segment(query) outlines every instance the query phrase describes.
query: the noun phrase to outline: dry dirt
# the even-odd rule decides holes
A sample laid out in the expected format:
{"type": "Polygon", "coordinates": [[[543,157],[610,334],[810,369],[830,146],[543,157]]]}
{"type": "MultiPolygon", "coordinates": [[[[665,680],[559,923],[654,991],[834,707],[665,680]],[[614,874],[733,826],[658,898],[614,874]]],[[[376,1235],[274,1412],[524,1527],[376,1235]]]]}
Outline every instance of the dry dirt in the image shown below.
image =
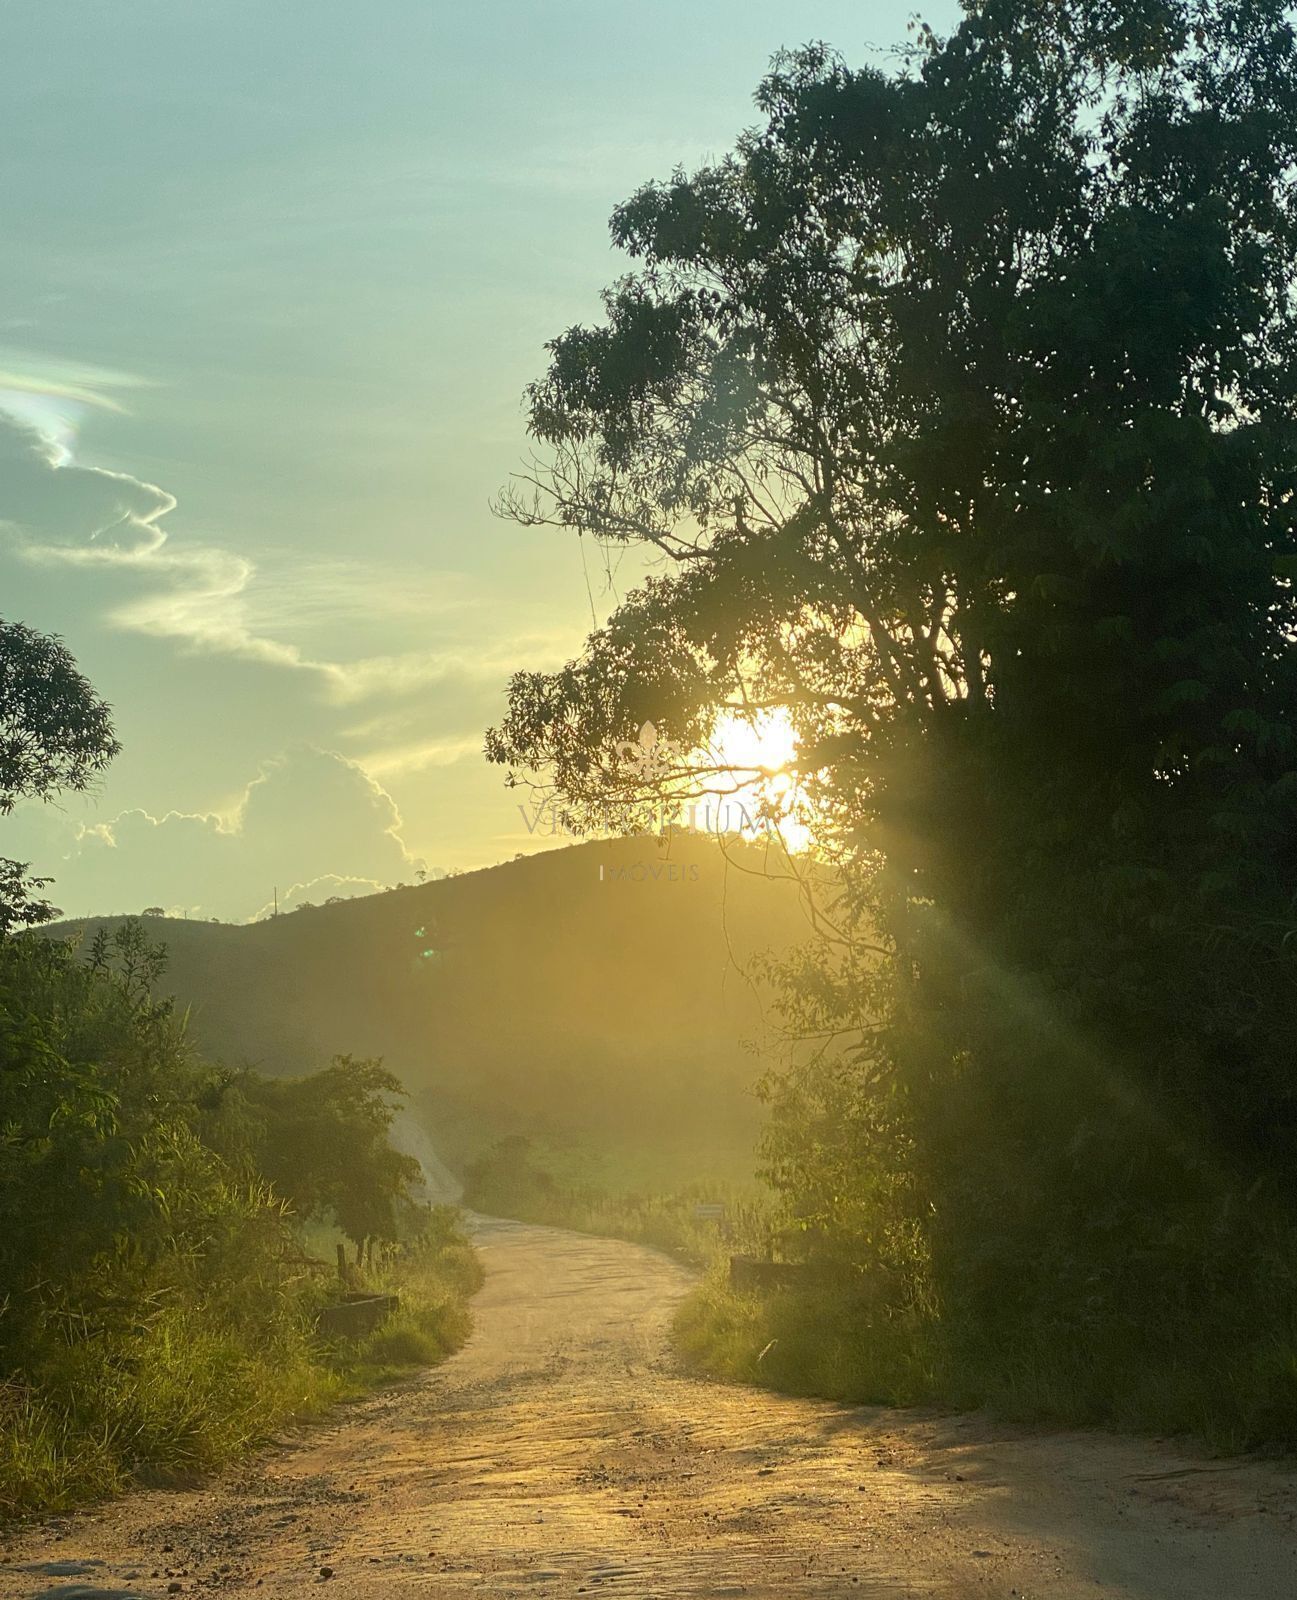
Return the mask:
{"type": "Polygon", "coordinates": [[[664,1338],[671,1311],[691,1281],[685,1270],[647,1249],[519,1224],[482,1221],[478,1235],[489,1272],[470,1345],[441,1368],[344,1411],[331,1424],[283,1441],[250,1468],[198,1490],[139,1492],[107,1508],[34,1527],[4,1551],[0,1600],[255,1591],[259,1600],[329,1590],[334,1599],[485,1596],[764,1597],[913,1596],[1259,1600],[1297,1595],[1297,1488],[1291,1475],[1257,1463],[1214,1462],[1157,1444],[1086,1434],[1040,1434],[994,1426],[978,1416],[950,1420],[792,1399],[686,1378],[672,1370],[664,1338]]]}

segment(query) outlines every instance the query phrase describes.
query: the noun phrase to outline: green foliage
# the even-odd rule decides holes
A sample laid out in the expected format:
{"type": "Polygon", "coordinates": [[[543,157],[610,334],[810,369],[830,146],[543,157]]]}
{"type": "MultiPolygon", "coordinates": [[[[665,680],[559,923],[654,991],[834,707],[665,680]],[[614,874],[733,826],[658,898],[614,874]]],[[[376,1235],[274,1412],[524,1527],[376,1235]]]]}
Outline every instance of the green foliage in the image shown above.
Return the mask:
{"type": "Polygon", "coordinates": [[[499,1140],[466,1166],[463,1176],[465,1202],[474,1208],[502,1215],[521,1215],[524,1210],[543,1208],[548,1200],[558,1192],[559,1187],[550,1171],[533,1159],[533,1143],[527,1136],[514,1134],[499,1140]]]}
{"type": "Polygon", "coordinates": [[[852,1287],[760,1295],[734,1292],[716,1270],[678,1311],[673,1332],[677,1349],[690,1366],[709,1375],[855,1403],[901,1405],[941,1403],[961,1408],[988,1407],[1007,1420],[1047,1422],[1070,1427],[1104,1426],[1157,1434],[1191,1434],[1222,1452],[1287,1443],[1297,1434],[1297,1324],[1277,1318],[1269,1298],[1251,1303],[1267,1317],[1267,1326],[1250,1325],[1242,1309],[1229,1336],[1199,1323],[1179,1330],[1175,1359],[1157,1358],[1143,1340],[1130,1341],[1126,1328],[1108,1321],[1085,1342],[1058,1341],[1049,1320],[944,1320],[882,1306],[852,1287]]]}
{"type": "Polygon", "coordinates": [[[0,857],[0,937],[19,929],[47,924],[58,916],[58,909],[39,895],[39,891],[49,885],[51,878],[32,876],[29,864],[0,857]]]}
{"type": "Polygon", "coordinates": [[[0,940],[0,1352],[8,1399],[0,1480],[0,1511],[12,1512],[60,1505],[115,1488],[141,1472],[202,1470],[226,1460],[284,1416],[323,1405],[337,1387],[310,1357],[307,1314],[284,1263],[293,1239],[286,1210],[264,1182],[234,1173],[195,1133],[189,1091],[192,1075],[181,1024],[150,992],[161,958],[134,923],[97,942],[83,961],[74,945],[27,937],[0,940]]]}
{"type": "Polygon", "coordinates": [[[218,1076],[201,1099],[210,1136],[232,1158],[242,1160],[271,1182],[276,1190],[303,1217],[330,1215],[358,1248],[368,1239],[396,1241],[402,1219],[412,1207],[411,1189],[422,1179],[418,1161],[393,1149],[388,1138],[396,1099],[406,1093],[398,1079],[377,1061],[341,1056],[327,1069],[301,1077],[269,1078],[248,1071],[218,1076]]]}
{"type": "Polygon", "coordinates": [[[710,1264],[729,1249],[767,1253],[772,1245],[772,1227],[766,1207],[751,1193],[721,1182],[685,1184],[666,1192],[611,1191],[595,1182],[565,1180],[550,1169],[543,1155],[526,1136],[513,1135],[502,1138],[465,1167],[464,1203],[485,1212],[648,1245],[696,1265],[710,1264]],[[725,1205],[723,1224],[697,1217],[694,1210],[701,1202],[725,1205]]]}
{"type": "Polygon", "coordinates": [[[402,1308],[363,1341],[344,1363],[346,1370],[380,1377],[405,1368],[434,1364],[461,1346],[472,1327],[467,1300],[483,1284],[482,1263],[461,1229],[459,1212],[452,1206],[432,1207],[420,1231],[375,1286],[399,1294],[402,1308]]]}
{"type": "Polygon", "coordinates": [[[1018,1392],[1090,1394],[1086,1415],[1125,1416],[1136,1369],[1152,1384],[1236,1350],[1257,1383],[1233,1413],[1259,1405],[1282,1432],[1297,1228],[1297,908],[1297,595],[1291,578],[1297,540],[1297,41],[1281,0],[1159,0],[1123,7],[984,0],[946,40],[925,31],[898,73],[851,69],[822,46],[780,57],[757,95],[765,121],[719,164],[645,188],[614,213],[612,234],[636,265],[605,297],[605,322],[555,339],[549,374],[529,391],[532,429],[550,461],[506,506],[517,516],[654,548],[669,559],[558,674],[520,674],[488,753],[513,769],[546,776],[577,817],[637,816],[644,803],[614,754],[646,719],[683,749],[701,747],[720,709],[788,706],[800,736],[799,767],[836,880],[821,953],[778,974],[791,1039],[785,1069],[769,1078],[768,1173],[806,1250],[871,1279],[916,1340],[1014,1367],[1008,1328],[1029,1352],[1018,1392]]]}
{"type": "Polygon", "coordinates": [[[19,798],[46,799],[63,790],[83,790],[118,752],[109,709],[78,670],[71,654],[57,637],[44,635],[20,623],[0,622],[0,814],[10,811],[19,798]]]}
{"type": "Polygon", "coordinates": [[[865,1404],[916,1405],[940,1400],[977,1403],[970,1385],[953,1386],[937,1329],[919,1319],[880,1316],[851,1291],[778,1292],[767,1297],[737,1293],[726,1286],[721,1272],[713,1272],[678,1311],[673,1330],[676,1347],[690,1365],[711,1375],[774,1387],[792,1393],[823,1396],[865,1404]]]}
{"type": "MultiPolygon", "coordinates": [[[[77,669],[75,661],[59,639],[0,618],[0,816],[11,811],[20,798],[48,799],[65,789],[84,790],[118,751],[108,708],[77,669]]],[[[35,893],[50,880],[29,875],[27,864],[0,857],[0,938],[17,928],[49,922],[58,912],[35,893]]]]}
{"type": "MultiPolygon", "coordinates": [[[[236,1457],[291,1416],[309,1416],[395,1362],[323,1350],[312,1329],[324,1293],[320,1272],[304,1259],[292,1208],[251,1156],[259,1140],[273,1153],[298,1138],[294,1181],[343,1216],[388,1219],[410,1173],[403,1157],[383,1161],[373,1145],[386,1138],[391,1081],[373,1063],[340,1062],[315,1083],[315,1115],[307,1118],[299,1082],[266,1096],[260,1119],[220,1118],[222,1077],[193,1060],[171,1003],[154,997],[164,958],[137,921],[98,934],[89,949],[34,937],[0,938],[0,1517],[74,1504],[143,1479],[188,1479],[236,1457]],[[352,1191],[336,1169],[355,1149],[362,1169],[352,1191]]],[[[438,1358],[464,1336],[467,1297],[478,1284],[476,1259],[451,1218],[423,1209],[407,1318],[423,1340],[419,1357],[438,1358]]],[[[260,1081],[245,1073],[239,1080],[254,1096],[260,1081]]]]}
{"type": "Polygon", "coordinates": [[[196,1137],[188,1122],[188,1066],[182,1029],[166,1005],[151,1000],[146,977],[157,968],[137,925],[127,925],[81,962],[73,945],[30,938],[0,940],[0,1279],[5,1297],[0,1346],[14,1362],[52,1326],[97,1330],[128,1325],[148,1306],[160,1306],[183,1289],[197,1291],[247,1250],[250,1286],[261,1262],[284,1244],[288,1226],[278,1205],[234,1176],[196,1137]]]}

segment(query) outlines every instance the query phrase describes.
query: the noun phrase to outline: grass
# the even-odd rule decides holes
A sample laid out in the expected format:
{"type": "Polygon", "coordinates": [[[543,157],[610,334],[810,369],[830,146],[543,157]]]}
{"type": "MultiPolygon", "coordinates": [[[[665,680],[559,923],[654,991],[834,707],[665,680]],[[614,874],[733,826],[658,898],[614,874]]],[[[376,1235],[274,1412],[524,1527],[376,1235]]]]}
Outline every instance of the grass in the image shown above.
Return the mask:
{"type": "Polygon", "coordinates": [[[5,1519],[63,1509],[118,1492],[134,1483],[181,1484],[220,1468],[263,1441],[283,1422],[318,1416],[347,1392],[346,1380],[315,1349],[306,1325],[285,1326],[272,1342],[252,1344],[237,1331],[197,1309],[170,1312],[126,1338],[92,1340],[49,1348],[32,1382],[8,1384],[0,1432],[0,1513],[5,1519]]]}
{"type": "Polygon", "coordinates": [[[694,1370],[737,1381],[764,1385],[784,1392],[868,1403],[912,1405],[940,1399],[942,1374],[939,1351],[922,1323],[879,1316],[848,1294],[822,1290],[793,1293],[782,1289],[765,1295],[736,1292],[728,1286],[721,1271],[713,1270],[677,1313],[673,1334],[680,1354],[694,1370]]]}
{"type": "Polygon", "coordinates": [[[765,1249],[766,1213],[758,1198],[755,1184],[740,1185],[716,1179],[695,1181],[666,1193],[609,1191],[588,1178],[573,1179],[569,1173],[588,1170],[532,1142],[517,1136],[500,1141],[466,1168],[464,1202],[484,1212],[647,1245],[694,1265],[705,1266],[721,1259],[728,1250],[765,1249]],[[720,1203],[726,1208],[723,1224],[696,1216],[698,1205],[720,1203]]]}
{"type": "Polygon", "coordinates": [[[468,1299],[481,1283],[481,1267],[471,1245],[455,1230],[445,1228],[441,1239],[393,1263],[371,1282],[376,1291],[396,1291],[403,1301],[400,1311],[364,1340],[322,1342],[313,1329],[313,1312],[328,1292],[319,1282],[303,1284],[254,1330],[209,1305],[172,1308],[126,1334],[47,1344],[35,1372],[0,1386],[0,1520],[64,1510],[113,1495],[137,1484],[174,1485],[195,1482],[262,1445],[286,1424],[319,1418],[332,1406],[417,1367],[435,1364],[463,1343],[472,1325],[468,1299]]]}
{"type": "Polygon", "coordinates": [[[1297,1339],[1280,1329],[1258,1326],[1252,1335],[1210,1326],[1184,1327],[1136,1349],[1125,1335],[1066,1337],[1057,1329],[1006,1326],[994,1333],[915,1314],[891,1313],[871,1306],[849,1291],[738,1293],[717,1267],[679,1308],[674,1325],[674,1340],[684,1361],[697,1373],[797,1394],[864,1404],[934,1405],[953,1410],[985,1408],[1003,1420],[1068,1427],[1097,1427],[1133,1434],[1186,1436],[1224,1454],[1261,1447],[1290,1449],[1297,1434],[1297,1339]]]}
{"type": "Polygon", "coordinates": [[[402,1306],[371,1334],[358,1341],[338,1341],[331,1351],[332,1366],[356,1389],[370,1388],[413,1368],[434,1365],[462,1346],[473,1326],[468,1298],[480,1287],[484,1276],[478,1255],[462,1236],[456,1236],[374,1274],[370,1285],[376,1293],[391,1292],[399,1295],[402,1306]]]}
{"type": "Polygon", "coordinates": [[[988,1410],[1004,1420],[1069,1427],[1099,1427],[1135,1434],[1188,1436],[1226,1454],[1260,1446],[1290,1447],[1297,1436],[1297,1311],[1280,1306],[1264,1281],[1254,1285],[1255,1306],[1208,1304],[1174,1322],[1153,1318],[1077,1329],[1057,1319],[1040,1324],[1007,1317],[992,1325],[888,1306],[852,1284],[738,1293],[727,1281],[730,1252],[770,1256],[773,1237],[770,1215],[753,1189],[701,1183],[671,1194],[617,1194],[558,1176],[543,1149],[515,1141],[503,1141],[470,1168],[468,1198],[476,1206],[501,1214],[649,1245],[706,1269],[704,1279],[676,1313],[673,1340],[683,1362],[697,1373],[800,1395],[864,1404],[988,1410]],[[699,1200],[727,1203],[724,1230],[693,1215],[699,1200]]]}

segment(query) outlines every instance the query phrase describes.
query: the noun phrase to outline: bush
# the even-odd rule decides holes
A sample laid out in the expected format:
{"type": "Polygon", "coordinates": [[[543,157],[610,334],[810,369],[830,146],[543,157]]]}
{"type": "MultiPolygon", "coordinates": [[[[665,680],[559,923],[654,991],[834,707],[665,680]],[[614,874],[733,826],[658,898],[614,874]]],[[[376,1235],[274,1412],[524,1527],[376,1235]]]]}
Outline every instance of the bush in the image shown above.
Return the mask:
{"type": "Polygon", "coordinates": [[[1176,1344],[1155,1353],[1112,1330],[1087,1340],[1058,1340],[1048,1328],[1006,1317],[994,1331],[980,1321],[937,1318],[919,1311],[897,1312],[869,1305],[851,1289],[805,1293],[738,1294],[715,1271],[680,1308],[673,1328],[677,1348],[688,1365],[711,1376],[854,1403],[899,1405],[936,1404],[962,1409],[986,1406],[1007,1420],[1191,1435],[1222,1451],[1288,1444],[1297,1434],[1297,1330],[1259,1324],[1251,1333],[1229,1336],[1194,1324],[1177,1330],[1176,1344]]]}
{"type": "MultiPolygon", "coordinates": [[[[328,1273],[303,1256],[298,1220],[232,1135],[238,1119],[213,1117],[212,1084],[226,1080],[194,1061],[170,1004],[152,997],[162,960],[136,922],[97,939],[83,961],[74,943],[0,937],[0,1517],[60,1509],[117,1490],[132,1481],[179,1481],[216,1469],[267,1437],[287,1419],[309,1417],[391,1366],[438,1359],[462,1340],[468,1329],[467,1297],[480,1281],[476,1259],[451,1214],[424,1211],[405,1274],[409,1308],[363,1352],[328,1350],[313,1332],[328,1273]]],[[[373,1064],[338,1064],[335,1097],[372,1135],[364,1201],[351,1208],[368,1225],[395,1228],[396,1206],[374,1175],[409,1178],[401,1157],[384,1165],[378,1143],[387,1126],[377,1102],[390,1086],[373,1064]]],[[[299,1161],[302,1183],[320,1179],[299,1161]]],[[[319,1147],[330,1161],[335,1147],[321,1136],[319,1147]]]]}

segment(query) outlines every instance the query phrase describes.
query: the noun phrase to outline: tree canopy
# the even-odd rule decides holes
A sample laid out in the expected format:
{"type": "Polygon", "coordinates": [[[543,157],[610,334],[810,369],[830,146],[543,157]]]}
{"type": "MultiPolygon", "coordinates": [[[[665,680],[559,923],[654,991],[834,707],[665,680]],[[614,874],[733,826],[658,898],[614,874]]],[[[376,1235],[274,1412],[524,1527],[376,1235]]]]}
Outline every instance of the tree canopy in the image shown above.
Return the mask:
{"type": "MultiPolygon", "coordinates": [[[[25,625],[0,620],[0,816],[9,813],[20,799],[48,800],[60,792],[85,790],[120,749],[113,732],[110,710],[81,673],[63,642],[25,625]]],[[[46,922],[58,913],[35,893],[50,880],[28,876],[26,864],[0,857],[0,936],[18,927],[46,922]]]]}
{"type": "Polygon", "coordinates": [[[1126,1154],[1096,1157],[1095,1128],[1120,1122],[1122,1151],[1148,1137],[1291,1191],[1297,1122],[1290,1042],[1297,1033],[1297,762],[1297,495],[1297,46],[1280,0],[1143,0],[1121,5],[984,0],[944,39],[925,30],[891,67],[853,67],[819,44],[780,56],[756,96],[762,120],[723,161],[646,186],[613,213],[612,235],[634,265],[605,295],[603,322],[563,332],[527,399],[538,460],[504,498],[514,517],[657,552],[660,566],[560,672],[518,674],[488,755],[518,772],[548,776],[578,815],[623,815],[627,782],[612,753],[647,720],[680,748],[700,747],[718,713],[789,707],[822,850],[842,871],[841,946],[818,970],[789,980],[790,1012],[805,1035],[834,1041],[775,1094],[774,1175],[816,1215],[866,1236],[863,1172],[886,1145],[893,1164],[879,1185],[920,1232],[1050,1185],[1080,1214],[1141,1203],[1126,1154]],[[1035,1185],[1021,1183],[1030,1150],[1045,1151],[1035,1185]]]}
{"type": "Polygon", "coordinates": [[[419,1162],[391,1147],[389,1136],[396,1100],[407,1093],[398,1079],[378,1062],[342,1056],[321,1071],[302,1077],[270,1078],[244,1072],[234,1080],[255,1130],[247,1149],[255,1169],[266,1176],[301,1216],[332,1216],[340,1230],[359,1247],[372,1238],[394,1242],[422,1176],[419,1162]]]}

